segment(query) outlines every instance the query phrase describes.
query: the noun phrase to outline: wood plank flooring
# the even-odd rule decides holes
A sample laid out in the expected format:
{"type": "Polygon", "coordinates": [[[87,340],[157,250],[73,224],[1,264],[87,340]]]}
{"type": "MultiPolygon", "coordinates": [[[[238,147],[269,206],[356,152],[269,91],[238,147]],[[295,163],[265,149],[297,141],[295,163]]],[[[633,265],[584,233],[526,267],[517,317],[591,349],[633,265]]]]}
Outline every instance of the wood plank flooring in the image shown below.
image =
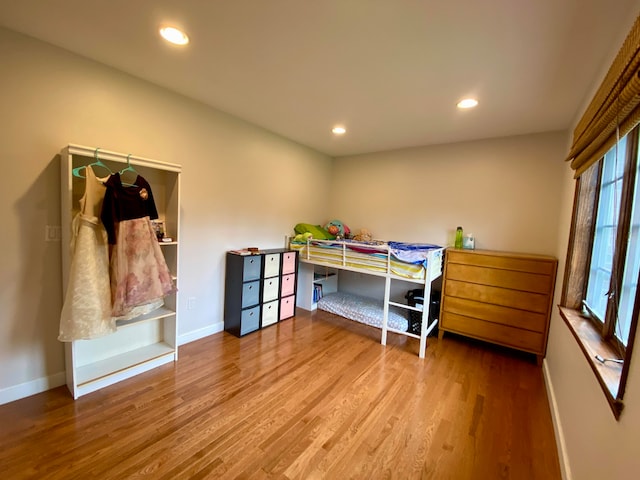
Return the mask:
{"type": "Polygon", "coordinates": [[[541,370],[533,357],[448,335],[442,341],[430,337],[425,360],[417,358],[418,340],[391,334],[387,348],[379,345],[379,331],[323,312],[310,314],[299,310],[296,317],[239,339],[223,332],[181,347],[177,364],[167,365],[73,401],[65,386],[0,407],[0,469],[3,478],[102,479],[193,479],[216,478],[277,479],[560,479],[560,475],[552,424],[541,370]]]}

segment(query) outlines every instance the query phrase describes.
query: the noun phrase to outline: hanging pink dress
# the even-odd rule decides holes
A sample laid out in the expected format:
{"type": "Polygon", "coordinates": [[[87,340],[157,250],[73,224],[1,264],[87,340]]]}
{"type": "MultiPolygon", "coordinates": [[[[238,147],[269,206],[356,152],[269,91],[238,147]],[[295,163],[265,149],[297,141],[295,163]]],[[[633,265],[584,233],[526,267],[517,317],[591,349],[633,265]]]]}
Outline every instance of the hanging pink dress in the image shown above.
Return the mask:
{"type": "Polygon", "coordinates": [[[138,175],[134,186],[123,186],[120,176],[117,172],[106,181],[107,188],[103,205],[101,217],[107,231],[109,243],[112,247],[110,264],[111,282],[112,315],[118,319],[129,319],[154,310],[163,305],[165,296],[176,290],[150,220],[159,218],[150,185],[144,178],[138,175]]]}
{"type": "Polygon", "coordinates": [[[80,210],[74,218],[72,223],[73,231],[71,249],[71,261],[65,298],[61,314],[58,340],[65,342],[95,338],[115,332],[116,326],[111,314],[111,301],[107,233],[99,218],[105,193],[104,179],[97,178],[90,165],[85,168],[85,192],[80,201],[80,210]]]}

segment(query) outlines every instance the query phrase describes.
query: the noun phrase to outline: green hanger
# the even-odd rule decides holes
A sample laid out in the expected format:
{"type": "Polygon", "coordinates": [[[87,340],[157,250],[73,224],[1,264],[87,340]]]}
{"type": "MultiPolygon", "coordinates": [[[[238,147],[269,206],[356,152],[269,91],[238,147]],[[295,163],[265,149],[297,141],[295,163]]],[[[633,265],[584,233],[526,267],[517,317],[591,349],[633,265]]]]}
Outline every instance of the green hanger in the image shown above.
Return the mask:
{"type": "Polygon", "coordinates": [[[99,148],[96,148],[94,155],[95,161],[89,165],[85,165],[72,169],[72,175],[81,178],[87,178],[80,173],[82,169],[86,169],[87,166],[93,166],[102,167],[106,169],[111,176],[113,173],[110,168],[106,165],[99,159],[98,154],[99,148]]]}
{"type": "MultiPolygon", "coordinates": [[[[128,154],[127,157],[127,167],[126,167],[119,172],[120,176],[129,171],[133,172],[137,175],[139,174],[131,164],[130,161],[131,154],[128,154]]],[[[130,186],[128,187],[136,186],[138,186],[134,184],[124,183],[121,179],[121,184],[124,186],[130,186]]]]}

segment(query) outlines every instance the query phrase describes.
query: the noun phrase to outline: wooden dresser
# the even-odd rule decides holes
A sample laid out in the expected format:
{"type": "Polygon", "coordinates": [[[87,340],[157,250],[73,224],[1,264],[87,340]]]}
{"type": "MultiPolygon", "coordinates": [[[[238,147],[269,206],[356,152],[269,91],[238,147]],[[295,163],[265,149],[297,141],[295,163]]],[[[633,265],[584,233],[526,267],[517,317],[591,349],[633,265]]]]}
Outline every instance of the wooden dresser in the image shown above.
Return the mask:
{"type": "Polygon", "coordinates": [[[439,338],[443,336],[444,332],[451,332],[521,350],[535,354],[539,365],[545,356],[557,267],[557,259],[547,256],[483,250],[467,250],[450,248],[446,250],[439,328],[439,338]]]}

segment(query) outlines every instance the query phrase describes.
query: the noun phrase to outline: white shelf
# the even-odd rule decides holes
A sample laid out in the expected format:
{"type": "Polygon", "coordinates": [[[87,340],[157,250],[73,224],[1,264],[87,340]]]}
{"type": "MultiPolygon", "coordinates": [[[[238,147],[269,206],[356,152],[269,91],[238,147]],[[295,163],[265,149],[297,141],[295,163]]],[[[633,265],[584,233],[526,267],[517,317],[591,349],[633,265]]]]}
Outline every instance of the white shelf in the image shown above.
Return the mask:
{"type": "Polygon", "coordinates": [[[334,266],[323,272],[316,271],[315,265],[305,262],[299,263],[297,286],[296,306],[306,310],[313,311],[317,309],[317,302],[313,302],[313,285],[318,283],[322,285],[324,295],[338,291],[338,277],[337,270],[334,266]]]}
{"type": "Polygon", "coordinates": [[[156,320],[168,317],[177,313],[175,311],[165,307],[161,307],[147,314],[127,320],[118,320],[116,324],[118,328],[125,327],[142,322],[153,320],[156,320]]]}
{"type": "MultiPolygon", "coordinates": [[[[177,361],[178,355],[177,341],[179,292],[165,296],[163,306],[147,314],[128,320],[120,320],[116,322],[118,328],[114,333],[89,340],[78,340],[65,343],[66,383],[74,399],[170,362],[177,361]]],[[[157,242],[160,246],[173,280],[176,284],[179,261],[178,240],[180,236],[180,182],[181,166],[117,152],[70,144],[61,151],[61,203],[62,245],[70,245],[72,228],[66,228],[71,225],[74,214],[79,211],[79,201],[84,192],[84,181],[73,176],[72,169],[93,163],[97,155],[111,171],[118,171],[129,163],[150,183],[159,217],[164,221],[173,241],[169,242],[157,242]]],[[[63,286],[68,284],[71,253],[69,248],[62,248],[63,286]]]]}
{"type": "MultiPolygon", "coordinates": [[[[90,364],[77,368],[76,372],[78,387],[85,387],[87,383],[100,380],[108,376],[122,374],[127,370],[133,369],[153,360],[166,356],[173,357],[176,349],[163,342],[154,344],[149,345],[90,364]]],[[[168,361],[174,360],[171,357],[168,361]]]]}
{"type": "Polygon", "coordinates": [[[336,276],[336,273],[331,272],[333,273],[326,274],[322,274],[314,273],[314,280],[313,278],[314,283],[323,283],[336,276]]]}

